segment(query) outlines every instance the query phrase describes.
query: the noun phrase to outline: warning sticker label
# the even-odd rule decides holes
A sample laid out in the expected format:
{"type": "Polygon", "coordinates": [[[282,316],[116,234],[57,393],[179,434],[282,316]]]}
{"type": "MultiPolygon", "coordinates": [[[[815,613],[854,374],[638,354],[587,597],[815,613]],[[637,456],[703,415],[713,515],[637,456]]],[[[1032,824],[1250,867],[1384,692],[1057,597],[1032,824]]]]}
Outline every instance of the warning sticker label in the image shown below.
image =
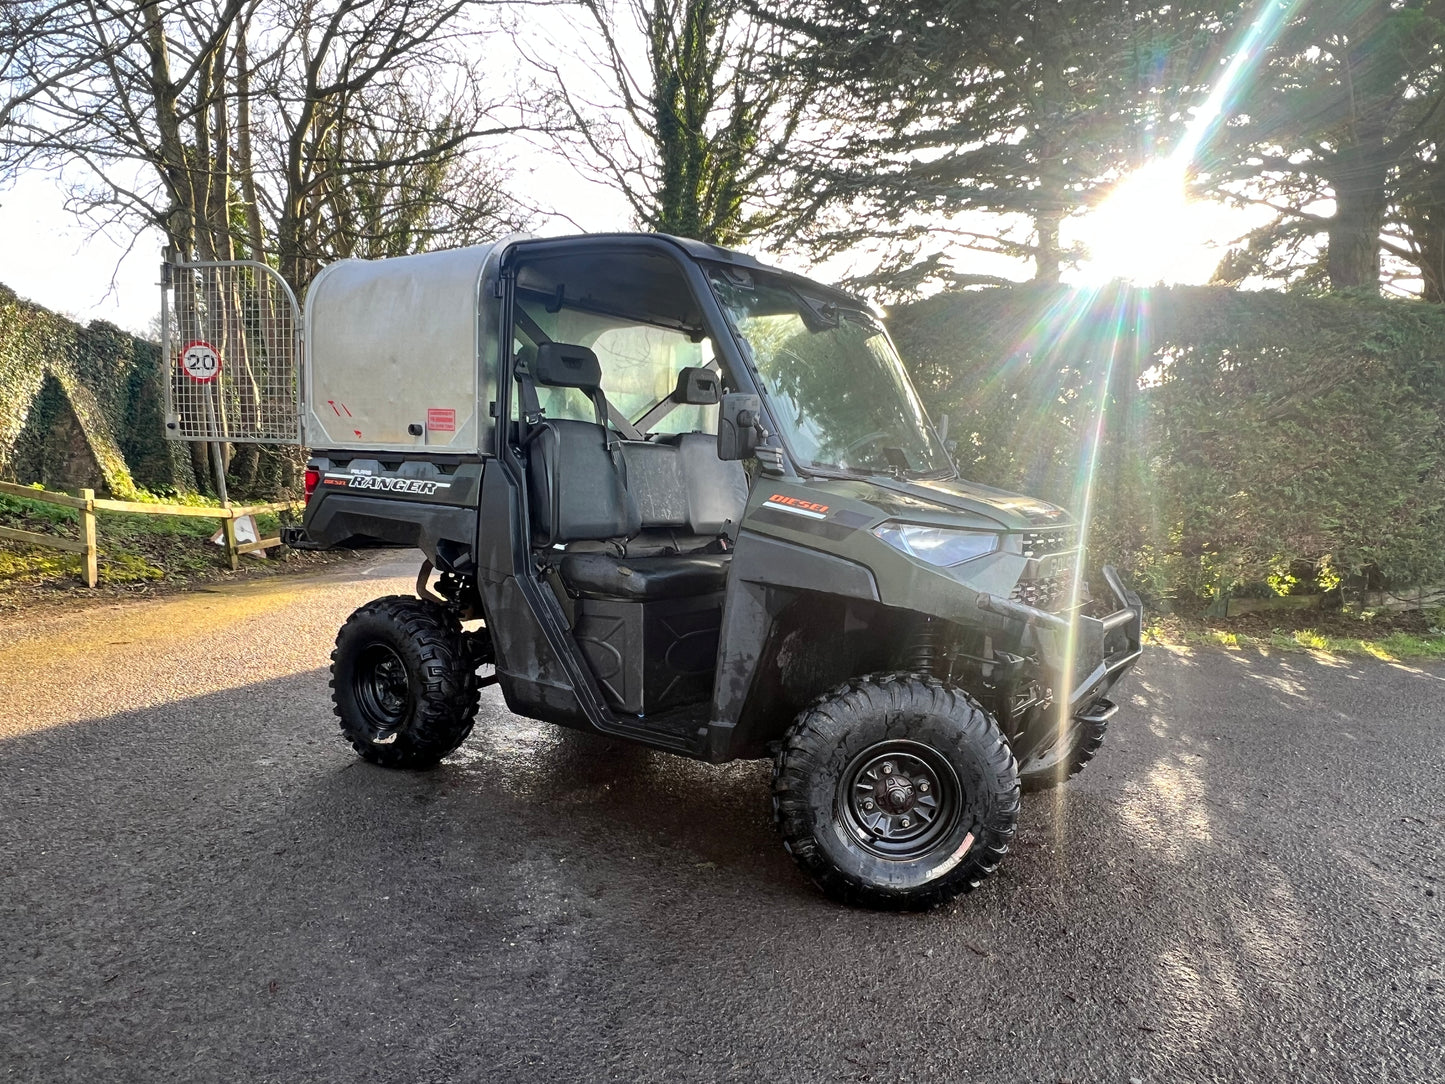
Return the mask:
{"type": "Polygon", "coordinates": [[[456,432],[456,410],[451,408],[427,408],[426,428],[432,432],[456,432]]]}

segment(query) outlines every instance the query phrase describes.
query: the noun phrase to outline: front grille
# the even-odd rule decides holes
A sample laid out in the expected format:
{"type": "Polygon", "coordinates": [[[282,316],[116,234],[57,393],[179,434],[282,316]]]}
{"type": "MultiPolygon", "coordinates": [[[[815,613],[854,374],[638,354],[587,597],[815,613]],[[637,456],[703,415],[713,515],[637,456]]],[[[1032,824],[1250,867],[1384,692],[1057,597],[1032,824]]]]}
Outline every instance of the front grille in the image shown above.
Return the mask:
{"type": "Polygon", "coordinates": [[[1066,607],[1069,603],[1073,578],[1073,567],[1066,567],[1052,577],[1021,581],[1013,589],[1010,596],[1012,600],[1046,611],[1052,611],[1066,607]]]}
{"type": "Polygon", "coordinates": [[[1077,528],[1071,526],[1024,532],[1022,536],[1022,553],[1030,562],[1023,577],[1011,592],[1011,599],[1029,606],[1052,612],[1066,608],[1071,600],[1076,557],[1072,552],[1077,546],[1077,528]],[[1039,559],[1065,554],[1061,559],[1046,562],[1039,559]]]}
{"type": "Polygon", "coordinates": [[[1076,545],[1077,529],[1073,527],[1057,528],[1024,532],[1022,539],[1024,557],[1035,558],[1071,550],[1076,545]]]}

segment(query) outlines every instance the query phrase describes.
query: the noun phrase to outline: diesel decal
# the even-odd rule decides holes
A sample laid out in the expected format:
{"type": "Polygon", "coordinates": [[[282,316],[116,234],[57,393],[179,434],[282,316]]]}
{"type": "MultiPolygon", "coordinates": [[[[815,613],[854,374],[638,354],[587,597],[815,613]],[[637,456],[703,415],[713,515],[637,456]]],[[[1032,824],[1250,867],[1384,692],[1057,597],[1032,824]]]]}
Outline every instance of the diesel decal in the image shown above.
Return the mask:
{"type": "Polygon", "coordinates": [[[807,501],[802,499],[781,494],[773,494],[767,499],[767,503],[786,511],[792,512],[812,518],[824,518],[830,506],[807,501]]]}
{"type": "Polygon", "coordinates": [[[404,494],[432,495],[439,489],[450,488],[451,483],[429,480],[367,475],[343,475],[344,482],[339,483],[332,480],[334,476],[328,476],[326,480],[327,484],[344,484],[349,488],[365,489],[404,494]]]}
{"type": "Polygon", "coordinates": [[[745,525],[764,524],[817,536],[834,541],[841,541],[854,533],[856,529],[814,512],[779,504],[766,503],[749,516],[745,525]]]}

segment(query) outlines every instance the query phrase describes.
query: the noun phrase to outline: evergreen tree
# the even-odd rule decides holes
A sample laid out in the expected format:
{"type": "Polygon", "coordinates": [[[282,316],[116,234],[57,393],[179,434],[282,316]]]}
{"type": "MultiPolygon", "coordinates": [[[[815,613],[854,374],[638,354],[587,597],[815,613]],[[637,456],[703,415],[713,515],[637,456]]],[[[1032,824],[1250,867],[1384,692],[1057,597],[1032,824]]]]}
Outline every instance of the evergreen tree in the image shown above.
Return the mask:
{"type": "Polygon", "coordinates": [[[948,253],[960,247],[1031,260],[1038,280],[1054,283],[1071,255],[1059,239],[1064,221],[1087,207],[1105,186],[1150,156],[1182,121],[1184,109],[1201,92],[1224,43],[1217,5],[1152,5],[1124,0],[918,0],[894,7],[851,0],[815,0],[775,15],[806,44],[791,59],[814,73],[824,88],[795,151],[796,185],[806,209],[785,239],[804,242],[819,256],[831,255],[880,238],[888,242],[887,258],[875,277],[905,290],[929,279],[963,282],[948,253]]]}
{"type": "MultiPolygon", "coordinates": [[[[1417,239],[1427,249],[1438,205],[1431,203],[1434,136],[1439,127],[1439,82],[1423,87],[1417,76],[1445,42],[1439,0],[1307,0],[1294,8],[1255,74],[1233,104],[1232,119],[1220,129],[1203,166],[1205,184],[1238,202],[1267,204],[1279,217],[1250,236],[1248,245],[1224,262],[1220,278],[1233,283],[1253,274],[1339,289],[1378,286],[1382,273],[1383,235],[1391,220],[1400,218],[1403,181],[1410,190],[1405,213],[1424,234],[1417,239]]],[[[1395,246],[1408,259],[1412,250],[1407,242],[1395,246]]]]}

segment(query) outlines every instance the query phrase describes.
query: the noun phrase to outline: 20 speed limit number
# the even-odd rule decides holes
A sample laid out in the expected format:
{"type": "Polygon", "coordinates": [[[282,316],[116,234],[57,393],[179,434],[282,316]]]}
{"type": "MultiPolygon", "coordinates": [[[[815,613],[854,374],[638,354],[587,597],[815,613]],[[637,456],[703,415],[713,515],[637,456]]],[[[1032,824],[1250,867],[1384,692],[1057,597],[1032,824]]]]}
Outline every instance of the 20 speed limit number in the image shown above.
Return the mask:
{"type": "Polygon", "coordinates": [[[220,356],[212,345],[202,340],[197,340],[184,345],[180,355],[180,366],[191,379],[199,383],[207,383],[212,381],[218,376],[221,366],[220,356]]]}

